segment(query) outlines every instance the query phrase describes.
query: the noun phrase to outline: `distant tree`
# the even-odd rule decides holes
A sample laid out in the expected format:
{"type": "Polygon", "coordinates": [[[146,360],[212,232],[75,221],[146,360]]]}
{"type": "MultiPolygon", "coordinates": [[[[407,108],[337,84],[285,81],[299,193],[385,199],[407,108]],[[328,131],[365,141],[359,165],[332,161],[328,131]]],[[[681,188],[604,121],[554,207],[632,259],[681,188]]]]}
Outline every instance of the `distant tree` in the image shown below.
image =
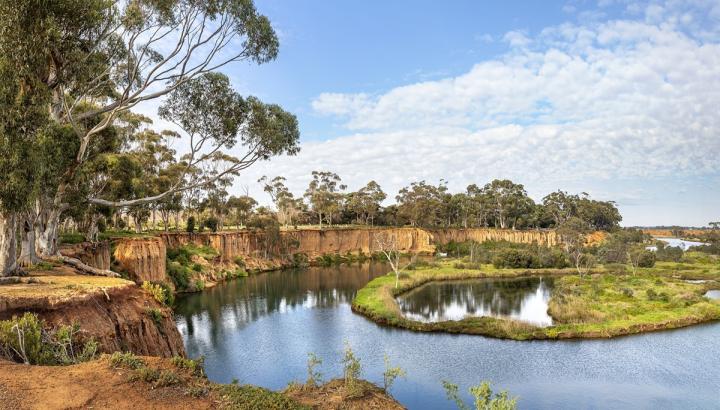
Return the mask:
{"type": "Polygon", "coordinates": [[[302,210],[302,200],[298,201],[285,185],[286,177],[278,176],[269,181],[265,175],[257,181],[264,185],[264,191],[269,194],[278,211],[278,216],[279,222],[285,225],[293,224],[293,220],[302,210]]]}
{"type": "Polygon", "coordinates": [[[495,226],[502,229],[509,228],[515,228],[519,219],[523,214],[531,212],[534,202],[528,197],[523,185],[514,183],[509,180],[499,180],[497,179],[486,185],[483,189],[488,198],[488,202],[492,204],[495,222],[495,226]]]}
{"type": "Polygon", "coordinates": [[[379,184],[374,181],[370,181],[367,185],[356,192],[349,193],[346,197],[347,207],[349,211],[355,214],[357,221],[368,224],[374,225],[374,220],[380,210],[381,202],[386,199],[386,195],[382,190],[379,184]]]}
{"type": "Polygon", "coordinates": [[[342,204],[343,195],[342,192],[347,187],[341,183],[341,179],[337,174],[327,171],[312,171],[312,179],[305,193],[305,196],[310,204],[312,211],[317,215],[319,226],[322,230],[322,223],[324,219],[332,226],[333,216],[339,212],[342,204]]]}
{"type": "Polygon", "coordinates": [[[238,197],[232,196],[227,200],[227,205],[234,213],[234,218],[237,228],[245,225],[255,206],[257,206],[257,201],[246,194],[238,197]]]}
{"type": "Polygon", "coordinates": [[[711,228],[714,229],[720,229],[720,221],[716,222],[710,222],[708,223],[711,228]]]}
{"type": "Polygon", "coordinates": [[[571,195],[563,191],[559,190],[544,197],[542,202],[545,212],[551,216],[556,227],[561,225],[570,218],[577,215],[577,209],[579,198],[577,195],[571,195]]]}
{"type": "Polygon", "coordinates": [[[373,234],[374,249],[383,254],[383,255],[388,262],[396,277],[395,288],[397,288],[399,284],[399,277],[402,270],[406,268],[414,261],[411,260],[406,266],[401,266],[401,248],[396,234],[389,232],[379,232],[373,234]]]}
{"type": "Polygon", "coordinates": [[[399,216],[408,220],[412,226],[430,227],[435,226],[442,221],[443,211],[443,196],[448,188],[441,182],[438,186],[434,186],[423,181],[410,183],[410,186],[402,188],[396,197],[399,216]]]}
{"type": "Polygon", "coordinates": [[[585,246],[587,235],[591,230],[588,224],[579,218],[575,217],[571,217],[557,228],[557,232],[560,236],[566,253],[575,267],[580,276],[588,272],[595,262],[595,256],[585,252],[585,246]]]}

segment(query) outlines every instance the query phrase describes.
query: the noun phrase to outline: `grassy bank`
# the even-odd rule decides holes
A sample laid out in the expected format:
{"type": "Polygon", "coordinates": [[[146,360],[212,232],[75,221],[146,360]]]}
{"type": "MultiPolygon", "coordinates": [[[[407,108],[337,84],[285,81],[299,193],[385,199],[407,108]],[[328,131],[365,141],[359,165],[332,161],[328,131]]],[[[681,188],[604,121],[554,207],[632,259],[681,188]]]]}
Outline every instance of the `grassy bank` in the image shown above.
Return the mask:
{"type": "MultiPolygon", "coordinates": [[[[567,338],[593,338],[610,337],[685,326],[720,319],[720,302],[709,300],[702,296],[708,289],[720,287],[717,282],[694,284],[675,277],[676,267],[662,267],[643,270],[636,275],[612,273],[602,267],[581,278],[571,269],[539,269],[535,270],[497,269],[489,265],[476,265],[468,267],[453,261],[447,261],[435,266],[421,267],[401,274],[399,285],[395,288],[395,276],[391,274],[375,279],[358,292],[352,306],[354,310],[379,323],[417,331],[474,334],[519,340],[567,338]],[[403,316],[395,299],[398,295],[432,281],[438,281],[480,278],[508,278],[534,275],[558,275],[549,305],[549,312],[556,323],[549,327],[539,327],[515,320],[486,317],[469,317],[462,320],[426,323],[409,319],[403,316]]],[[[716,267],[703,273],[704,268],[686,269],[696,274],[702,273],[707,279],[719,277],[716,267]]]]}

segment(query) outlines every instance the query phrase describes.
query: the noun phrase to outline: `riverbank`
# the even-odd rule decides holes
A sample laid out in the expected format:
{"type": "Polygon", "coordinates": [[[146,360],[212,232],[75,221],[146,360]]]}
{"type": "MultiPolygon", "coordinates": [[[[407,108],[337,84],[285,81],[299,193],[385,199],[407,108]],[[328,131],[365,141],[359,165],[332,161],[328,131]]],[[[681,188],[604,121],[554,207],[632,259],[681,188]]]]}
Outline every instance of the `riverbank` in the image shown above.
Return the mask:
{"type": "MultiPolygon", "coordinates": [[[[677,328],[720,319],[720,303],[701,296],[709,289],[719,287],[717,282],[695,284],[670,276],[670,269],[644,270],[636,276],[610,273],[601,268],[580,278],[572,269],[555,270],[545,269],[530,270],[498,269],[486,265],[478,269],[456,268],[453,261],[443,261],[438,266],[420,267],[402,274],[396,287],[394,273],[376,278],[359,291],[352,304],[352,309],[378,323],[423,332],[441,332],[482,335],[492,337],[519,340],[585,338],[606,338],[658,330],[677,328]],[[442,281],[493,278],[516,278],[526,276],[557,276],[548,311],[555,323],[547,327],[540,327],[510,319],[490,317],[469,317],[455,321],[422,322],[404,317],[396,300],[397,296],[433,281],[442,281]]],[[[715,271],[703,275],[717,277],[715,271]]]]}
{"type": "Polygon", "coordinates": [[[376,387],[368,384],[361,395],[350,400],[343,396],[343,384],[339,379],[317,387],[307,387],[287,393],[277,392],[251,385],[229,384],[219,384],[208,381],[198,362],[177,358],[140,357],[126,354],[106,355],[90,362],[67,366],[29,366],[0,360],[0,409],[41,409],[96,408],[131,409],[283,409],[333,409],[342,403],[342,408],[353,409],[377,408],[390,409],[403,409],[398,403],[376,387]]]}

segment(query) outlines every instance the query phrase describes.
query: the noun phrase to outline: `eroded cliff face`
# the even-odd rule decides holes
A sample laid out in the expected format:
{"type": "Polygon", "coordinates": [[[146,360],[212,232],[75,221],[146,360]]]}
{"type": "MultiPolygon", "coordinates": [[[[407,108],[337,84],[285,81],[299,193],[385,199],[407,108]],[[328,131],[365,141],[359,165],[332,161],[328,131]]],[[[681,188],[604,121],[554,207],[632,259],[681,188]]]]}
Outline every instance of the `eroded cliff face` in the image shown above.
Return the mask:
{"type": "Polygon", "coordinates": [[[21,315],[25,312],[35,312],[50,328],[77,323],[81,328],[81,338],[92,338],[99,343],[101,352],[129,351],[141,355],[169,357],[185,354],[182,338],[177,329],[171,311],[154,300],[152,296],[134,284],[127,284],[66,297],[58,298],[43,296],[11,298],[0,296],[0,319],[8,319],[15,315],[21,315]],[[162,318],[157,322],[150,317],[150,309],[162,312],[162,318]]]}
{"type": "Polygon", "coordinates": [[[62,255],[75,258],[90,266],[100,269],[106,270],[110,269],[111,263],[111,247],[108,241],[94,243],[86,242],[75,244],[61,246],[60,251],[62,255]]]}
{"type": "Polygon", "coordinates": [[[229,264],[239,257],[243,259],[246,267],[253,270],[268,270],[282,268],[290,263],[291,258],[271,256],[281,254],[305,254],[310,261],[325,254],[371,254],[379,250],[376,235],[395,238],[398,250],[404,253],[433,254],[437,245],[472,240],[480,242],[504,240],[519,243],[535,243],[545,246],[556,246],[561,238],[553,231],[522,231],[491,229],[439,229],[431,230],[416,228],[360,228],[356,229],[311,229],[284,231],[280,232],[288,248],[281,252],[277,249],[269,252],[265,249],[265,234],[261,231],[248,230],[235,232],[201,233],[163,233],[154,238],[118,240],[113,254],[119,270],[138,283],[149,281],[171,283],[165,274],[167,248],[176,248],[189,244],[208,246],[216,250],[219,255],[214,264],[229,264]]]}
{"type": "Polygon", "coordinates": [[[162,238],[156,237],[150,238],[141,238],[125,239],[117,241],[113,254],[116,265],[115,269],[121,273],[126,274],[129,279],[137,283],[141,283],[145,281],[158,282],[168,282],[166,276],[166,245],[162,238]]]}
{"type": "Polygon", "coordinates": [[[440,229],[432,230],[432,239],[433,243],[438,245],[453,242],[463,242],[471,240],[481,243],[487,241],[506,241],[516,243],[536,243],[540,245],[550,247],[559,244],[560,240],[559,236],[555,231],[539,230],[527,230],[527,231],[503,229],[481,228],[471,228],[469,229],[440,229]]]}

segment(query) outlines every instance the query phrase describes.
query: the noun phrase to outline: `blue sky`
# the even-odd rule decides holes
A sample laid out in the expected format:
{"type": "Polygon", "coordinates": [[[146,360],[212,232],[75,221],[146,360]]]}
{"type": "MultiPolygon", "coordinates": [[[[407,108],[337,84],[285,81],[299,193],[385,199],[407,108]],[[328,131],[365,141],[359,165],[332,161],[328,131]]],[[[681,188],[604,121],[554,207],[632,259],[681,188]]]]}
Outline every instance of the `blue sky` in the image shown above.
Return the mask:
{"type": "Polygon", "coordinates": [[[287,177],[291,190],[301,196],[312,170],[336,171],[353,190],[374,178],[392,198],[400,187],[421,179],[434,183],[444,177],[452,190],[461,191],[470,183],[484,184],[495,178],[508,178],[523,184],[536,201],[555,189],[590,193],[594,198],[618,201],[626,225],[705,225],[720,218],[720,116],[720,2],[707,0],[634,2],[619,0],[585,1],[363,1],[257,0],[257,8],[270,18],[282,41],[278,60],[261,66],[242,64],[225,69],[238,91],[280,104],[299,118],[303,151],[297,156],[258,164],[238,178],[234,193],[244,186],[267,203],[268,199],[255,182],[262,175],[287,177]]]}

